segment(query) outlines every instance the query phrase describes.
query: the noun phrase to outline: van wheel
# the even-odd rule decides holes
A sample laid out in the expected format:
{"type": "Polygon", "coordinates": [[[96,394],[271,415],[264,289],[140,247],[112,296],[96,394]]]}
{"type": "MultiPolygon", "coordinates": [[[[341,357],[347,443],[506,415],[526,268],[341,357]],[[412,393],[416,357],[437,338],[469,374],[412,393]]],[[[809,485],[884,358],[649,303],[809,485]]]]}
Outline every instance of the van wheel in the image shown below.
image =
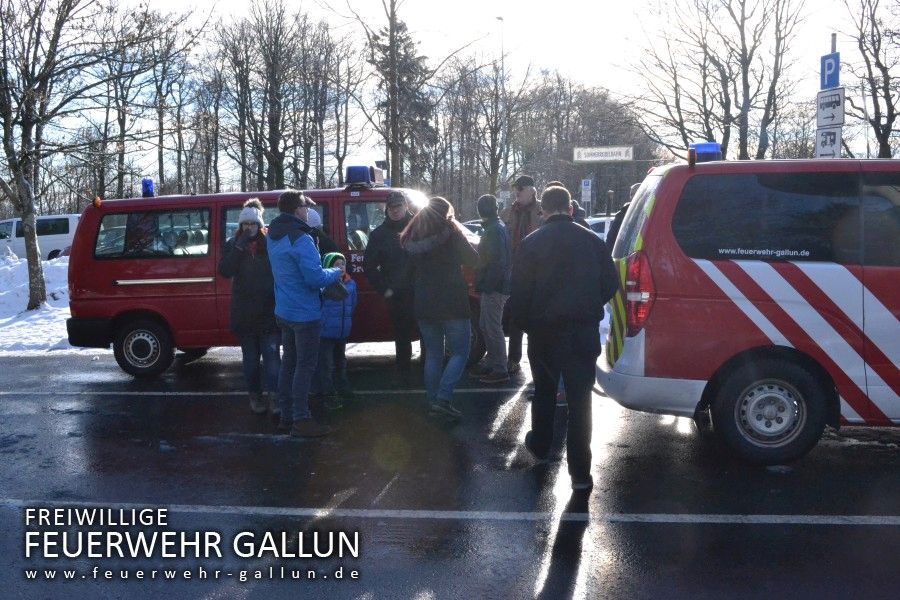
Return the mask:
{"type": "Polygon", "coordinates": [[[812,374],[798,364],[781,360],[762,359],[741,366],[727,377],[713,401],[711,409],[715,432],[733,452],[746,461],[758,464],[780,464],[798,459],[814,447],[822,435],[826,421],[827,392],[812,374]]]}
{"type": "Polygon", "coordinates": [[[165,371],[172,363],[174,356],[174,349],[170,334],[166,328],[155,321],[147,319],[138,319],[127,323],[118,329],[114,341],[114,354],[117,362],[124,371],[136,377],[154,377],[165,371]]]}
{"type": "Polygon", "coordinates": [[[486,346],[484,338],[479,326],[478,320],[478,316],[474,315],[471,319],[470,348],[469,355],[467,362],[467,367],[477,364],[486,353],[486,346]]]}
{"type": "Polygon", "coordinates": [[[47,261],[48,260],[52,260],[58,258],[60,254],[60,250],[54,250],[49,253],[47,261]]]}

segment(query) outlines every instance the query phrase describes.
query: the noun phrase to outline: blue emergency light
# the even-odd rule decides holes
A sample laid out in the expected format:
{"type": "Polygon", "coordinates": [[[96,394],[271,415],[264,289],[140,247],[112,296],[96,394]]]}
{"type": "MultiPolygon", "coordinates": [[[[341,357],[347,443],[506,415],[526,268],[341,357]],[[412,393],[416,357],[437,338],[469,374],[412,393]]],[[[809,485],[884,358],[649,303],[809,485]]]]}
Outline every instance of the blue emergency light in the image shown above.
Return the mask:
{"type": "Polygon", "coordinates": [[[696,154],[696,162],[704,162],[722,160],[722,154],[720,144],[716,142],[698,142],[689,145],[689,150],[693,149],[696,154]]]}
{"type": "Polygon", "coordinates": [[[377,168],[368,166],[348,166],[346,170],[346,176],[345,181],[347,186],[362,187],[371,187],[384,185],[384,180],[382,170],[377,168]]]}
{"type": "Polygon", "coordinates": [[[142,179],[142,197],[146,198],[155,196],[154,182],[153,182],[152,178],[147,177],[142,179]]]}

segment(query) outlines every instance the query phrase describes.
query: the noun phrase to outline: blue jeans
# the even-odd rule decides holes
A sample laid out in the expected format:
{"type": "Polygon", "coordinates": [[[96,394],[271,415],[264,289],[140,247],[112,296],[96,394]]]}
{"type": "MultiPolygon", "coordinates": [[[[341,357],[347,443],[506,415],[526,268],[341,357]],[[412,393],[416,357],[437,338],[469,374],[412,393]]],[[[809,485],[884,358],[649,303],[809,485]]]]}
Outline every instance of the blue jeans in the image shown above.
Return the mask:
{"type": "Polygon", "coordinates": [[[426,355],[424,371],[425,385],[429,402],[450,402],[454,389],[464,370],[469,356],[471,331],[469,319],[456,319],[445,321],[428,321],[422,320],[418,322],[422,340],[426,349],[426,355]],[[445,339],[450,351],[449,361],[443,366],[445,339]]]}
{"type": "Polygon", "coordinates": [[[259,393],[263,391],[274,392],[278,391],[278,381],[281,362],[279,348],[281,339],[281,335],[279,331],[258,335],[244,335],[239,337],[242,351],[242,362],[244,379],[249,393],[259,393]],[[260,369],[260,357],[262,359],[265,377],[264,382],[260,369]]]}
{"type": "Polygon", "coordinates": [[[331,395],[335,393],[336,385],[342,389],[346,388],[346,358],[344,353],[346,345],[346,340],[322,338],[320,342],[318,363],[310,392],[316,394],[331,395]]]}
{"type": "Polygon", "coordinates": [[[319,351],[320,321],[302,322],[292,322],[278,318],[277,322],[282,331],[283,358],[278,381],[278,391],[282,422],[298,421],[311,418],[308,396],[312,379],[316,369],[319,351]]]}

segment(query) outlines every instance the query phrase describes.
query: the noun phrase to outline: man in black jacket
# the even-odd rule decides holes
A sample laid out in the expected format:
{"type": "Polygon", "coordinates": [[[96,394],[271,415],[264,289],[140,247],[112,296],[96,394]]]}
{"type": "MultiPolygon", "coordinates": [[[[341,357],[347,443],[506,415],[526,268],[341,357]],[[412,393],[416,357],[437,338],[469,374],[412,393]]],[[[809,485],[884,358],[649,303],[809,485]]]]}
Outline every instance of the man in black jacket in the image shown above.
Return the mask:
{"type": "Polygon", "coordinates": [[[591,392],[595,375],[595,364],[600,351],[599,325],[604,313],[604,306],[618,288],[618,279],[606,245],[594,233],[574,223],[571,216],[570,194],[562,187],[550,187],[545,190],[541,199],[545,222],[541,228],[522,241],[513,262],[510,310],[512,321],[529,334],[528,354],[535,386],[535,396],[531,411],[532,429],[526,436],[525,447],[540,461],[546,460],[552,443],[557,388],[562,374],[567,396],[568,410],[567,458],[573,490],[590,490],[594,484],[591,475],[591,392]]]}
{"type": "Polygon", "coordinates": [[[502,322],[504,307],[509,296],[511,260],[511,244],[505,225],[499,220],[497,198],[490,194],[479,197],[477,204],[478,213],[482,220],[483,233],[478,246],[479,259],[475,269],[475,288],[480,294],[479,326],[485,341],[486,353],[483,364],[476,366],[473,375],[479,376],[482,383],[495,384],[508,382],[510,378],[507,367],[507,354],[502,322]]]}
{"type": "Polygon", "coordinates": [[[386,220],[370,234],[365,251],[363,266],[364,274],[376,290],[386,299],[394,335],[397,367],[403,373],[409,372],[411,357],[411,342],[415,335],[416,328],[413,307],[413,296],[408,253],[400,246],[399,235],[411,219],[407,198],[401,191],[391,191],[386,200],[386,220]]]}

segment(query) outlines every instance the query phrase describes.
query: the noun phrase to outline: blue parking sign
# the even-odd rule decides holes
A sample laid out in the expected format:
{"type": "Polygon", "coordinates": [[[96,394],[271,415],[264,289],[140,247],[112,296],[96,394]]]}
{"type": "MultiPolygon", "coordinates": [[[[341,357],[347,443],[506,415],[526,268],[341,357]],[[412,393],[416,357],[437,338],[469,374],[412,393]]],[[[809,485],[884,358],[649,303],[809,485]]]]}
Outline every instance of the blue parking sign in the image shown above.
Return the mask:
{"type": "Polygon", "coordinates": [[[820,89],[824,90],[839,87],[840,53],[837,52],[821,57],[821,84],[820,89]]]}

